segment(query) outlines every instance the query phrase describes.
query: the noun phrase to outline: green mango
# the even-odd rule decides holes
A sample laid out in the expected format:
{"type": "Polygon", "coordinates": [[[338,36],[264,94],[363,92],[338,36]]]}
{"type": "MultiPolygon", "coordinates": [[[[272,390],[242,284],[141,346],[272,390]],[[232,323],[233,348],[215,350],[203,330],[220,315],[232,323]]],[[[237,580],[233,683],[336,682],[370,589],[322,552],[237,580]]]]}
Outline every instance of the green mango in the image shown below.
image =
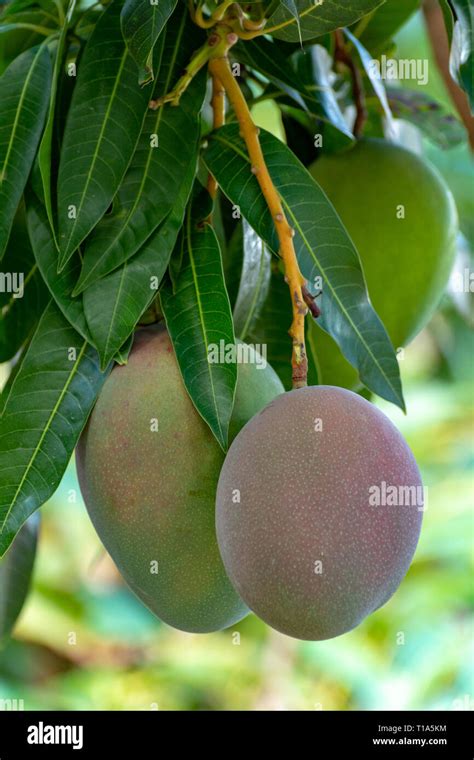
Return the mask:
{"type": "MultiPolygon", "coordinates": [[[[247,614],[248,610],[230,584],[219,554],[215,532],[215,497],[218,478],[225,455],[207,425],[195,409],[185,389],[169,336],[165,328],[155,326],[138,330],[127,365],[115,367],[106,382],[77,447],[76,458],[80,487],[90,516],[99,536],[132,590],[160,619],[176,628],[191,632],[210,632],[232,625],[247,614]]],[[[239,364],[235,406],[230,428],[231,439],[249,419],[285,389],[269,365],[262,369],[250,364],[239,364]]]]}
{"type": "MultiPolygon", "coordinates": [[[[359,252],[371,300],[387,331],[395,348],[406,346],[426,325],[439,303],[453,264],[458,227],[456,208],[452,194],[438,171],[426,161],[402,146],[377,139],[362,139],[348,152],[324,156],[310,167],[310,173],[322,188],[340,216],[359,252]]],[[[317,350],[321,382],[338,384],[338,372],[347,388],[357,385],[357,374],[352,371],[336,345],[319,337],[320,328],[316,327],[313,345],[324,344],[322,350],[317,350]]]]}

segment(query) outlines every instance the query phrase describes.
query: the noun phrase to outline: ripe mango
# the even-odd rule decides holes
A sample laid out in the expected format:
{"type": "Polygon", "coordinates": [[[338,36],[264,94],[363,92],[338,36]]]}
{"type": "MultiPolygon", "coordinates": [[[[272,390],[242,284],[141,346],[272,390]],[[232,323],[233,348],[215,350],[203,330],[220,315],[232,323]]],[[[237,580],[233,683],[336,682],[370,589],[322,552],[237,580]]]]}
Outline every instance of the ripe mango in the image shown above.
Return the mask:
{"type": "Polygon", "coordinates": [[[276,398],[241,430],[230,447],[220,475],[217,493],[216,523],[219,547],[227,573],[239,595],[254,612],[276,630],[298,639],[317,640],[332,638],[352,629],[393,595],[407,571],[416,547],[421,526],[424,494],[418,469],[409,447],[391,421],[373,405],[353,392],[332,386],[315,386],[292,391],[276,398]]]}
{"type": "MultiPolygon", "coordinates": [[[[219,553],[215,532],[215,492],[224,454],[207,425],[196,411],[185,389],[168,333],[163,327],[148,327],[138,331],[127,365],[115,367],[106,382],[77,447],[76,458],[80,486],[91,519],[101,539],[126,581],[139,598],[161,619],[174,627],[191,632],[208,632],[230,626],[249,612],[228,581],[219,553]]],[[[239,364],[235,406],[231,424],[231,436],[252,416],[284,389],[272,368],[257,369],[256,364],[239,364]]]]}

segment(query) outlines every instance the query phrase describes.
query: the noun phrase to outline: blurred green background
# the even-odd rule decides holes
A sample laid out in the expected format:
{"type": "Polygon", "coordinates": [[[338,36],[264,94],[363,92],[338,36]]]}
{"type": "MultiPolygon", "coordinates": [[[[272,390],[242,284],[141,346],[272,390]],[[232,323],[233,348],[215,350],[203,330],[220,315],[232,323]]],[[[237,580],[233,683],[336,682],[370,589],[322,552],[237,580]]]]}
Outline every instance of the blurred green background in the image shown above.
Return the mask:
{"type": "MultiPolygon", "coordinates": [[[[102,547],[89,520],[79,492],[72,463],[55,497],[44,507],[40,545],[31,593],[16,629],[14,638],[0,653],[0,698],[23,699],[25,709],[232,709],[364,710],[381,709],[473,709],[472,559],[474,474],[474,357],[472,293],[447,296],[431,324],[406,351],[401,364],[408,410],[406,417],[388,404],[379,403],[406,437],[419,464],[428,493],[428,504],[416,557],[400,589],[390,601],[355,630],[339,638],[323,642],[298,642],[272,631],[253,616],[223,632],[206,635],[184,634],[159,623],[129,592],[102,547]]],[[[423,141],[422,150],[440,168],[455,194],[461,217],[459,268],[471,267],[474,247],[474,168],[466,145],[443,152],[423,141]]],[[[399,55],[430,56],[419,15],[398,35],[399,55]]],[[[452,108],[432,64],[429,91],[452,108]]],[[[259,115],[267,121],[273,110],[259,115]]]]}

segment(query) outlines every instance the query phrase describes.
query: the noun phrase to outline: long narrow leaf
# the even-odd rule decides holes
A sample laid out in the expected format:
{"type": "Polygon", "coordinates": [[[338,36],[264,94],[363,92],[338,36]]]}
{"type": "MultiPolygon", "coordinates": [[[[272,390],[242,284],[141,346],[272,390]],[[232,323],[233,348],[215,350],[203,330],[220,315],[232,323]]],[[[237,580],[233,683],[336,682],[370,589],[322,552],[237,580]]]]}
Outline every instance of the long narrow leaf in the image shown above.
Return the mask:
{"type": "Polygon", "coordinates": [[[14,542],[6,556],[0,562],[0,642],[10,635],[22,609],[28,593],[35,560],[39,522],[39,514],[34,514],[29,518],[16,537],[14,542]]]}
{"type": "Polygon", "coordinates": [[[52,146],[56,101],[59,77],[63,61],[66,39],[69,27],[75,8],[77,0],[70,0],[66,17],[58,42],[52,78],[51,94],[47,119],[46,124],[38,152],[38,160],[42,181],[45,203],[49,222],[55,238],[55,221],[53,217],[53,213],[51,193],[51,178],[52,146]]]}
{"type": "Polygon", "coordinates": [[[97,353],[69,325],[55,304],[51,302],[41,320],[24,359],[11,387],[0,422],[0,557],[4,554],[27,518],[53,494],[59,484],[75,445],[106,376],[99,371],[97,353]]]}
{"type": "Polygon", "coordinates": [[[30,191],[26,195],[28,231],[36,262],[42,277],[57,305],[71,325],[88,342],[93,343],[86,322],[82,297],[72,298],[71,294],[78,276],[81,264],[80,259],[77,255],[71,258],[61,272],[57,272],[57,251],[50,224],[49,224],[46,211],[34,193],[30,191]]]}
{"type": "MultiPolygon", "coordinates": [[[[323,286],[321,326],[334,337],[347,359],[357,368],[362,382],[374,392],[404,408],[399,369],[394,350],[384,327],[370,303],[358,253],[336,212],[322,190],[303,166],[287,147],[271,135],[262,130],[261,141],[268,168],[280,196],[289,221],[295,232],[294,243],[301,270],[310,283],[317,287],[320,278],[323,286]]],[[[228,197],[236,204],[257,233],[276,254],[279,248],[274,224],[254,175],[236,124],[230,124],[211,135],[205,161],[228,197]]]]}
{"type": "Polygon", "coordinates": [[[237,367],[235,362],[210,361],[210,351],[216,348],[232,346],[235,341],[229,300],[225,286],[219,245],[213,229],[207,224],[198,229],[189,210],[187,216],[183,261],[176,282],[174,294],[171,283],[165,283],[161,292],[161,302],[167,325],[174,347],[185,385],[196,408],[211,429],[223,450],[227,447],[229,424],[232,412],[237,376],[237,367]]]}
{"type": "Polygon", "coordinates": [[[30,49],[16,58],[0,79],[0,259],[4,254],[14,217],[34,159],[43,127],[49,96],[51,76],[51,63],[48,51],[45,45],[30,49]]]}
{"type": "Polygon", "coordinates": [[[136,64],[128,53],[120,31],[120,3],[113,2],[104,12],[87,44],[79,65],[78,78],[66,124],[58,176],[58,215],[60,256],[59,267],[63,267],[83,240],[107,210],[120,184],[135,149],[147,109],[150,94],[146,89],[137,87],[136,64]]]}
{"type": "Polygon", "coordinates": [[[101,359],[101,366],[105,367],[132,332],[140,317],[156,295],[168,265],[172,251],[182,225],[187,201],[190,193],[195,173],[196,156],[188,172],[188,178],[182,187],[174,208],[160,227],[151,236],[137,254],[125,262],[121,267],[92,285],[83,294],[85,313],[89,329],[101,359]]]}
{"type": "Polygon", "coordinates": [[[143,0],[126,0],[121,13],[122,31],[128,47],[139,68],[139,83],[143,85],[154,79],[153,60],[153,48],[168,19],[175,8],[177,0],[160,0],[160,2],[143,2],[143,0]]]}
{"type": "Polygon", "coordinates": [[[23,209],[17,215],[14,221],[6,252],[0,267],[6,289],[0,295],[0,363],[8,361],[13,358],[18,351],[32,333],[41,315],[49,300],[49,294],[36,263],[25,226],[24,213],[23,209]]]}
{"type": "MultiPolygon", "coordinates": [[[[139,142],[128,171],[114,201],[114,209],[97,226],[86,245],[82,272],[75,293],[80,293],[97,280],[115,269],[136,253],[152,233],[170,213],[186,176],[189,165],[193,162],[200,135],[199,114],[205,94],[205,77],[203,72],[196,77],[180,100],[179,107],[167,104],[147,114],[139,142]]],[[[202,40],[201,31],[189,20],[186,8],[180,6],[164,34],[160,38],[158,45],[164,45],[163,60],[156,82],[155,95],[164,94],[173,87],[193,52],[202,40]]]]}
{"type": "Polygon", "coordinates": [[[349,25],[381,4],[385,0],[353,0],[349,3],[344,3],[338,0],[294,0],[290,10],[288,4],[281,2],[268,21],[266,29],[272,36],[286,41],[295,42],[311,39],[341,27],[349,25]]]}

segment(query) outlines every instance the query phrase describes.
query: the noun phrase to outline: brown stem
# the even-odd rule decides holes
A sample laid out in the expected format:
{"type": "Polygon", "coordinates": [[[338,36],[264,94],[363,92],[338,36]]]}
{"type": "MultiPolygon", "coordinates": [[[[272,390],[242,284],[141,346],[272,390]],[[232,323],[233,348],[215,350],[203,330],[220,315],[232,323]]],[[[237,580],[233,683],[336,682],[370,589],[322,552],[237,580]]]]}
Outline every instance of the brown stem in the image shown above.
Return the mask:
{"type": "Polygon", "coordinates": [[[446,30],[442,11],[437,1],[427,0],[422,4],[426,27],[438,68],[450,97],[460,117],[466,128],[471,148],[474,152],[474,117],[471,113],[468,99],[466,94],[451,77],[449,65],[450,53],[448,36],[446,30]]]}
{"type": "Polygon", "coordinates": [[[294,231],[290,226],[284,212],[281,200],[268,171],[259,140],[259,130],[253,121],[245,99],[231,71],[227,55],[211,58],[209,65],[210,73],[218,78],[222,84],[232,105],[240,127],[240,133],[245,142],[251,163],[251,170],[257,179],[274,221],[280,244],[280,254],[283,260],[285,269],[285,278],[290,290],[293,313],[293,320],[289,333],[293,341],[292,363],[294,388],[304,387],[307,383],[307,359],[305,347],[304,321],[307,310],[303,295],[302,289],[306,282],[299,268],[293,243],[294,231]]]}
{"type": "Polygon", "coordinates": [[[343,31],[339,29],[335,31],[335,61],[344,64],[349,70],[351,75],[353,96],[356,108],[356,117],[353,129],[353,132],[356,137],[360,137],[363,131],[368,115],[366,105],[365,94],[361,72],[351,56],[348,52],[344,40],[343,31]]]}

